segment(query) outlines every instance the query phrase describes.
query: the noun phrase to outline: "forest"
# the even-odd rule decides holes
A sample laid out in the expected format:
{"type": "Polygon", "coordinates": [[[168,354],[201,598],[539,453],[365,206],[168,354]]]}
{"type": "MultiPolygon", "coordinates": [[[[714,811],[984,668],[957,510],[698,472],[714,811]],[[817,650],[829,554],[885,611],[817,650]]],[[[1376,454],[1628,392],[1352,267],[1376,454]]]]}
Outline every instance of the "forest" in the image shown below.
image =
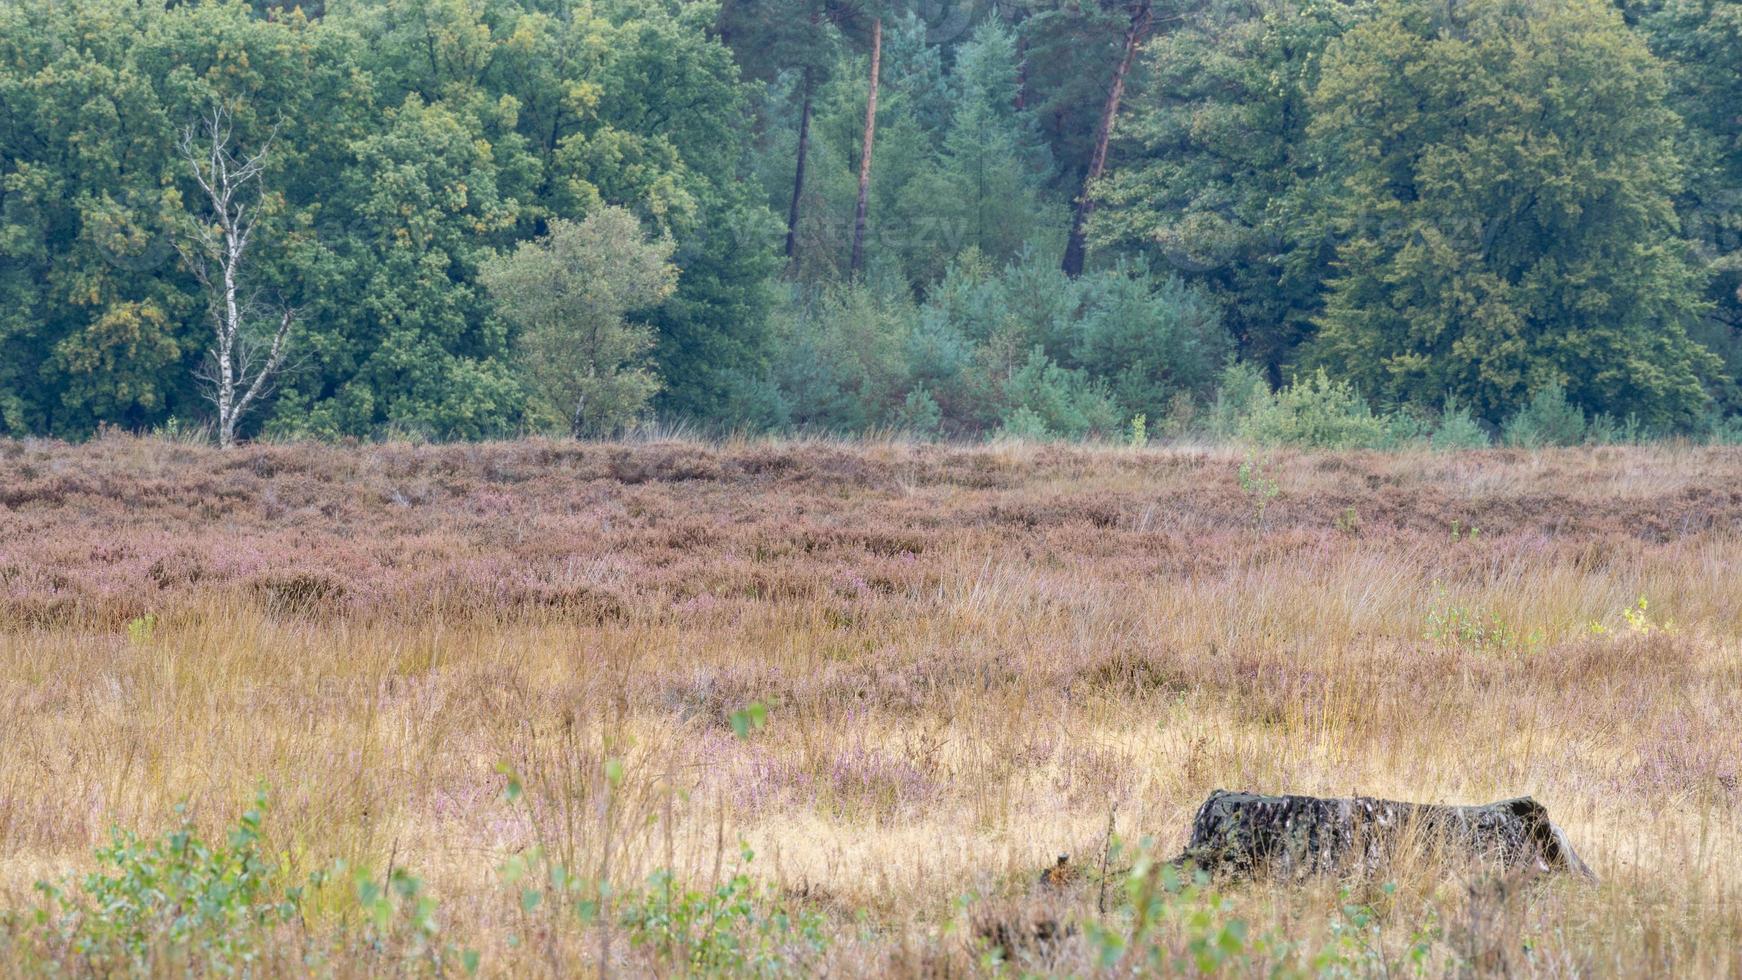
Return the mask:
{"type": "Polygon", "coordinates": [[[209,433],[221,444],[250,439],[479,439],[538,433],[602,439],[654,423],[704,433],[904,434],[920,439],[1216,439],[1337,448],[1742,439],[1742,4],[1713,0],[314,0],[304,3],[8,0],[0,6],[0,435],[80,439],[102,430],[209,433]]]}

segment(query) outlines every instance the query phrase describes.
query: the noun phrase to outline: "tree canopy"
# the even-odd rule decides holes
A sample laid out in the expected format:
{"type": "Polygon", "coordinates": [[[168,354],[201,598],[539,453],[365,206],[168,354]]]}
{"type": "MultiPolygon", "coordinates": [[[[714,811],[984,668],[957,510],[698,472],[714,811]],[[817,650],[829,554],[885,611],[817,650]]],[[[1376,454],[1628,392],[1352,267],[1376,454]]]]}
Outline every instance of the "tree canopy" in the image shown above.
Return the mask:
{"type": "Polygon", "coordinates": [[[1687,331],[1703,314],[1703,273],[1680,232],[1673,204],[1685,171],[1674,144],[1680,121],[1668,106],[1666,73],[1616,12],[1595,0],[1571,0],[1542,9],[1498,0],[1469,0],[1445,12],[1393,2],[1331,44],[1312,100],[1307,145],[1319,169],[1303,210],[1302,225],[1336,243],[1311,358],[1371,394],[1390,401],[1429,403],[1451,395],[1495,423],[1546,385],[1565,385],[1573,402],[1597,412],[1636,413],[1652,424],[1692,423],[1706,406],[1702,381],[1718,369],[1711,354],[1691,341],[1687,331]]]}
{"type": "MultiPolygon", "coordinates": [[[[955,438],[1123,436],[1237,427],[1221,419],[1259,377],[1284,405],[1354,398],[1406,431],[1544,432],[1507,423],[1544,405],[1648,433],[1742,431],[1742,13],[1723,0],[1161,0],[940,6],[852,0],[190,0],[13,0],[0,6],[0,434],[81,437],[106,424],[135,429],[214,422],[200,378],[213,348],[210,294],[189,249],[212,219],[179,140],[189,125],[220,108],[239,147],[270,146],[255,183],[245,298],[292,311],[282,368],[237,421],[239,435],[479,438],[545,429],[599,436],[652,416],[712,429],[900,430],[955,438]],[[645,284],[634,303],[596,303],[563,275],[645,284]],[[609,411],[576,424],[572,380],[590,372],[609,411]],[[603,323],[602,343],[584,349],[566,340],[603,323]],[[671,266],[669,289],[638,274],[671,266]]],[[[264,349],[281,319],[239,316],[238,349],[264,349]]]]}

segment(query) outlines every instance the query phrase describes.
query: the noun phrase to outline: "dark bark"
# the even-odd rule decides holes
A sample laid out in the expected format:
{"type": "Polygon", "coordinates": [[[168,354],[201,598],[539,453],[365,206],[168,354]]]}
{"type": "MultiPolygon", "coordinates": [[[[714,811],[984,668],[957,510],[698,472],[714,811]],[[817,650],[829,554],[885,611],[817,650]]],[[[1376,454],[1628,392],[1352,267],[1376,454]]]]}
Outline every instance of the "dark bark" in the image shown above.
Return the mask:
{"type": "Polygon", "coordinates": [[[1215,790],[1198,810],[1187,847],[1178,859],[1214,873],[1240,877],[1263,875],[1291,878],[1312,874],[1378,874],[1403,847],[1438,857],[1538,872],[1568,871],[1594,878],[1542,805],[1527,796],[1481,806],[1418,804],[1361,797],[1330,799],[1300,796],[1267,796],[1215,790]]]}
{"type": "Polygon", "coordinates": [[[796,257],[797,235],[802,195],[804,187],[813,108],[813,72],[807,67],[803,79],[803,99],[796,157],[797,156],[793,189],[789,211],[785,253],[789,261],[796,257]]]}
{"type": "Polygon", "coordinates": [[[868,195],[871,172],[879,81],[882,29],[880,17],[873,25],[869,88],[853,233],[849,270],[854,276],[861,270],[863,262],[863,241],[867,223],[868,195]]]}
{"type": "Polygon", "coordinates": [[[1086,233],[1088,220],[1094,210],[1093,185],[1104,175],[1110,141],[1119,110],[1127,77],[1151,20],[1151,0],[1140,0],[1134,10],[1126,36],[1121,59],[1117,67],[1103,108],[1089,165],[1078,200],[1066,249],[1061,265],[1062,270],[1073,278],[1081,275],[1086,257],[1086,233]]]}

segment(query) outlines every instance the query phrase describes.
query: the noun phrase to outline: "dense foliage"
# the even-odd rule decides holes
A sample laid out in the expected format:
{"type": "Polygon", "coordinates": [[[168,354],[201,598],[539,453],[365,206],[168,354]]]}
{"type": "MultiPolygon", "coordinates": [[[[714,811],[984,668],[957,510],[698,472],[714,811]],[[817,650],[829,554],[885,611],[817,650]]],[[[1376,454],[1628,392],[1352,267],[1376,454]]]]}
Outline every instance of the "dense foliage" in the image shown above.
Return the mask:
{"type": "Polygon", "coordinates": [[[0,433],[81,437],[106,424],[138,429],[209,423],[213,316],[224,300],[191,257],[190,242],[212,241],[187,137],[215,107],[226,111],[237,160],[262,160],[245,194],[253,229],[235,291],[243,323],[259,308],[294,312],[289,355],[240,423],[244,435],[485,437],[536,429],[606,436],[654,416],[711,429],[893,430],[940,437],[1117,438],[1203,434],[1322,442],[1275,415],[1294,399],[1346,412],[1339,442],[1464,444],[1536,430],[1518,419],[1553,402],[1613,438],[1735,432],[1742,391],[1742,13],[1722,0],[1044,0],[1014,6],[801,0],[330,0],[322,3],[15,0],[0,6],[0,433]],[[1088,267],[1080,276],[1059,272],[1076,203],[1087,194],[1088,267]]]}

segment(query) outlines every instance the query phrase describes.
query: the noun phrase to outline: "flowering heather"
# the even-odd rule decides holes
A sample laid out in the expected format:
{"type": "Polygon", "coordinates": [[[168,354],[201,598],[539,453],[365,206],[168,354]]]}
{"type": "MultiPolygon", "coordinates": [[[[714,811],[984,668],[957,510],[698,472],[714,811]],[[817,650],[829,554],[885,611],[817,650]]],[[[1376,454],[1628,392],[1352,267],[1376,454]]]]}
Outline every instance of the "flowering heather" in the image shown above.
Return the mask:
{"type": "MultiPolygon", "coordinates": [[[[1254,500],[1234,451],[809,443],[694,444],[254,445],[228,451],[111,435],[85,445],[0,441],[0,797],[0,908],[33,908],[35,881],[85,869],[113,826],[161,832],[180,801],[209,837],[263,784],[272,797],[266,841],[297,874],[330,864],[414,870],[439,904],[442,935],[477,952],[490,975],[569,974],[599,969],[599,928],[534,926],[496,870],[529,853],[560,854],[567,871],[627,895],[662,867],[705,889],[747,844],[754,878],[827,932],[813,969],[845,974],[991,971],[975,932],[988,916],[1037,917],[1032,883],[1062,853],[1097,864],[1111,814],[1127,868],[1140,839],[1176,851],[1197,805],[1214,788],[1472,803],[1529,793],[1545,803],[1602,882],[1500,883],[1431,867],[1404,868],[1391,882],[1231,887],[1224,896],[1254,934],[1287,937],[1234,972],[1313,970],[1313,955],[1345,941],[1349,901],[1376,909],[1382,963],[1420,941],[1434,973],[1686,975],[1742,972],[1742,738],[1742,452],[1675,447],[1445,454],[1279,454],[1265,466],[1275,499],[1254,500]],[[504,802],[510,771],[525,797],[504,802]]],[[[1072,924],[1039,947],[1004,950],[1023,969],[1083,974],[1099,970],[1093,937],[1130,919],[1091,884],[1045,900],[1072,924]]],[[[360,975],[383,969],[338,906],[307,914],[307,934],[334,937],[323,970],[360,975]]],[[[619,972],[666,972],[652,948],[619,937],[606,961],[619,972]]],[[[27,943],[0,917],[0,952],[60,953],[27,943]]],[[[301,971],[304,952],[278,952],[267,972],[301,971]]]]}

